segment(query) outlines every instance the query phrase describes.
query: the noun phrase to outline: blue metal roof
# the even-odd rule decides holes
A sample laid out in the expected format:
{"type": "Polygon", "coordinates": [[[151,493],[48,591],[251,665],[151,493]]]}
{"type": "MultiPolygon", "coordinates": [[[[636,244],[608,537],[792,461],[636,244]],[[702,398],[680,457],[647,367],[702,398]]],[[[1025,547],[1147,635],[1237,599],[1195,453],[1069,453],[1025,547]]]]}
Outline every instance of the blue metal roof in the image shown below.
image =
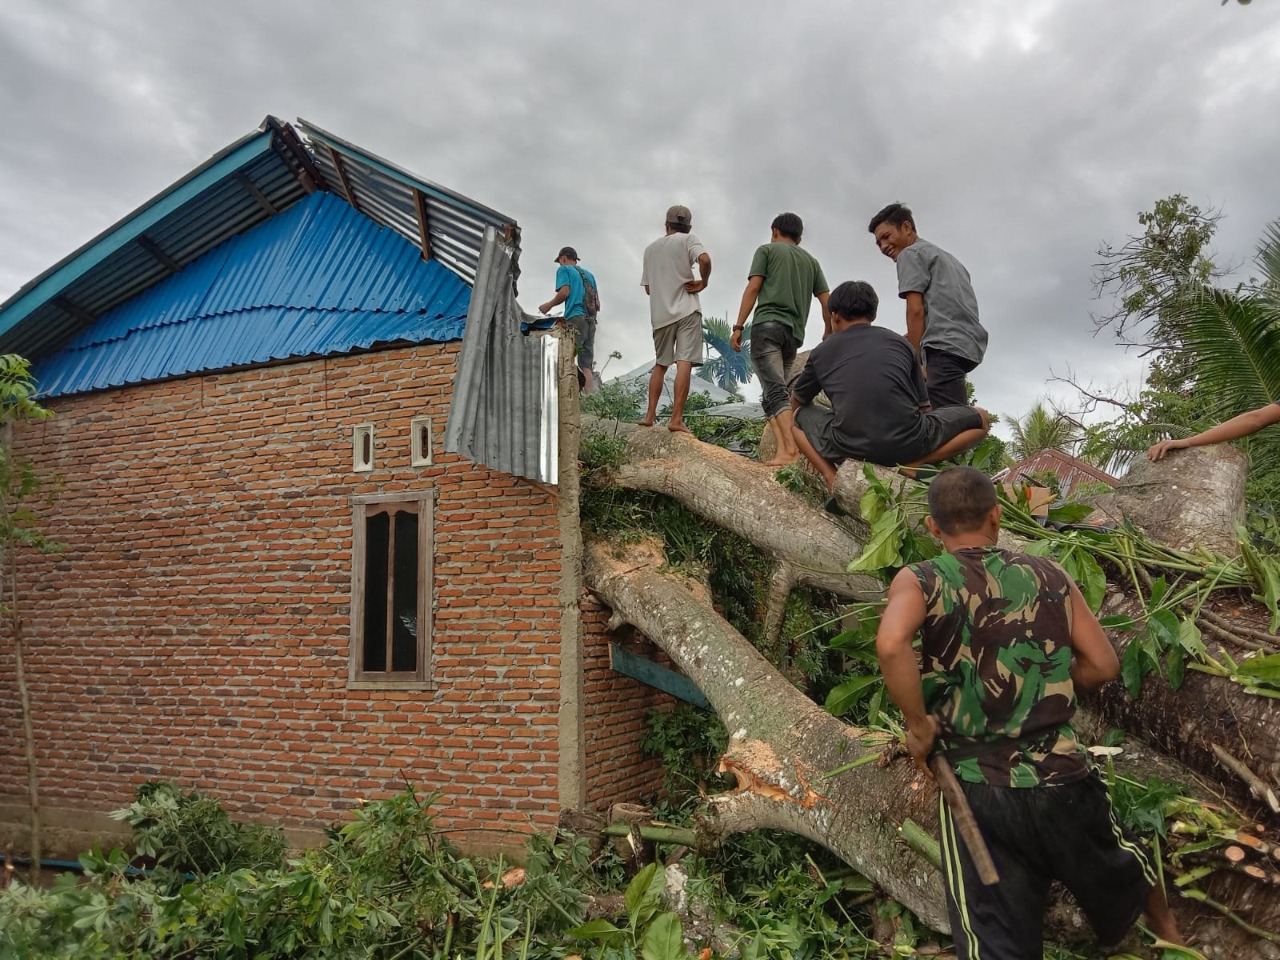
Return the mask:
{"type": "Polygon", "coordinates": [[[449,189],[417,177],[317,127],[303,126],[308,143],[289,125],[269,115],[259,129],[232,144],[24,286],[0,306],[0,352],[17,352],[34,361],[54,353],[105,315],[186,268],[234,236],[241,235],[278,216],[316,190],[339,196],[370,220],[390,229],[418,248],[425,259],[436,260],[468,284],[473,283],[484,229],[493,225],[515,255],[517,276],[520,230],[513,219],[449,189]]]}
{"type": "Polygon", "coordinates": [[[445,341],[462,337],[472,289],[437,260],[423,260],[420,249],[393,230],[379,225],[333,194],[316,192],[293,204],[288,210],[231,239],[130,300],[110,310],[62,349],[38,361],[34,367],[42,396],[56,396],[297,357],[344,353],[381,343],[445,341]]]}

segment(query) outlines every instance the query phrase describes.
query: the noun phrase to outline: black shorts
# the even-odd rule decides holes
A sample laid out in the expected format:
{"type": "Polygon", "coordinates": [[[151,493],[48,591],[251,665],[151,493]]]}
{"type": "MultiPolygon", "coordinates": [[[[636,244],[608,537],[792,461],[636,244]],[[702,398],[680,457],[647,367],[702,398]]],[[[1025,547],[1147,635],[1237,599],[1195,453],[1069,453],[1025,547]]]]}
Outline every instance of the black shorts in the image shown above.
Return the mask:
{"type": "Polygon", "coordinates": [[[1024,960],[1043,956],[1043,920],[1051,880],[1060,879],[1081,906],[1102,944],[1116,944],[1138,918],[1157,879],[1148,851],[1118,822],[1102,780],[1094,773],[1084,779],[1057,787],[1011,788],[961,782],[962,787],[999,874],[999,884],[984,887],[944,802],[940,799],[941,847],[952,933],[960,960],[1024,960]]]}
{"type": "Polygon", "coordinates": [[[966,404],[965,375],[976,368],[978,362],[927,346],[923,350],[927,375],[926,386],[931,406],[935,409],[966,404]]]}
{"type": "Polygon", "coordinates": [[[803,431],[816,451],[834,466],[839,466],[844,460],[852,458],[888,466],[910,465],[936,450],[964,431],[982,428],[982,419],[976,408],[964,406],[949,407],[922,413],[916,437],[908,446],[887,446],[859,449],[857,445],[842,439],[835,429],[834,411],[830,408],[812,402],[796,409],[794,421],[803,431]]]}
{"type": "Polygon", "coordinates": [[[831,408],[814,403],[799,406],[794,415],[794,423],[801,428],[817,453],[834,466],[838,466],[845,460],[855,455],[847,451],[837,440],[834,433],[834,414],[831,408]]]}

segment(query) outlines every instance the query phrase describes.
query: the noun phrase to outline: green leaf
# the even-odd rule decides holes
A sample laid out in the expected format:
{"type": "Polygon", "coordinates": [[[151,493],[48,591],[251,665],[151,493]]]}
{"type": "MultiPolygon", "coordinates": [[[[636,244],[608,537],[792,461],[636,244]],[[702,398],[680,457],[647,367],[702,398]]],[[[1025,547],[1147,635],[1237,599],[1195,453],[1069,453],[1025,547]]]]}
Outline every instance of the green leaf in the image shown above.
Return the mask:
{"type": "Polygon", "coordinates": [[[641,954],[644,960],[679,960],[686,955],[682,940],[682,926],[679,917],[673,912],[668,911],[657,915],[645,930],[641,944],[641,954]]]}
{"type": "Polygon", "coordinates": [[[665,887],[665,869],[657,862],[645,866],[629,884],[624,897],[629,919],[633,927],[640,927],[653,913],[665,887]]]}
{"type": "Polygon", "coordinates": [[[1175,645],[1179,642],[1180,627],[1177,616],[1170,610],[1158,610],[1150,616],[1148,623],[1148,636],[1157,646],[1153,648],[1153,652],[1162,652],[1169,647],[1175,645]]]}
{"type": "Polygon", "coordinates": [[[604,918],[596,918],[570,930],[568,935],[576,939],[591,939],[610,940],[615,939],[624,932],[604,918]]]}
{"type": "Polygon", "coordinates": [[[1075,523],[1090,515],[1095,510],[1092,506],[1081,503],[1068,503],[1057,507],[1051,507],[1048,513],[1048,519],[1055,522],[1067,524],[1075,523]]]}
{"type": "Polygon", "coordinates": [[[1112,727],[1108,729],[1101,740],[1101,745],[1109,747],[1120,746],[1125,740],[1127,735],[1125,729],[1112,727]]]}
{"type": "Polygon", "coordinates": [[[1152,584],[1149,603],[1151,607],[1158,607],[1165,595],[1168,587],[1167,582],[1164,576],[1160,576],[1155,578],[1152,584]]]}
{"type": "Polygon", "coordinates": [[[1082,549],[1073,550],[1077,563],[1077,581],[1088,605],[1095,614],[1099,611],[1106,595],[1106,577],[1101,567],[1091,554],[1082,549]]]}
{"type": "Polygon", "coordinates": [[[1049,539],[1045,539],[1030,542],[1023,547],[1023,552],[1029,555],[1035,556],[1046,557],[1052,556],[1054,551],[1054,542],[1049,539]]]}
{"type": "Polygon", "coordinates": [[[874,487],[869,486],[861,497],[859,505],[859,512],[863,520],[871,524],[883,514],[885,507],[884,501],[874,487]]]}
{"type": "Polygon", "coordinates": [[[1192,656],[1198,658],[1202,656],[1206,650],[1201,631],[1197,624],[1192,619],[1184,619],[1179,623],[1178,636],[1178,644],[1184,652],[1192,656]]]}
{"type": "Polygon", "coordinates": [[[1144,668],[1142,644],[1136,639],[1129,643],[1124,652],[1121,668],[1121,674],[1125,688],[1131,698],[1136,700],[1140,696],[1142,679],[1145,672],[1144,668]]]}
{"type": "Polygon", "coordinates": [[[1248,657],[1240,661],[1235,672],[1241,676],[1269,682],[1280,681],[1280,654],[1272,654],[1272,655],[1248,657]]]}
{"type": "Polygon", "coordinates": [[[833,689],[828,695],[825,702],[825,709],[834,716],[838,717],[844,715],[866,696],[870,693],[873,686],[882,681],[882,677],[877,674],[856,676],[843,682],[833,689]]]}
{"type": "Polygon", "coordinates": [[[872,525],[871,535],[860,556],[849,563],[848,572],[871,572],[903,565],[900,553],[904,530],[904,525],[897,510],[884,512],[872,525]]]}

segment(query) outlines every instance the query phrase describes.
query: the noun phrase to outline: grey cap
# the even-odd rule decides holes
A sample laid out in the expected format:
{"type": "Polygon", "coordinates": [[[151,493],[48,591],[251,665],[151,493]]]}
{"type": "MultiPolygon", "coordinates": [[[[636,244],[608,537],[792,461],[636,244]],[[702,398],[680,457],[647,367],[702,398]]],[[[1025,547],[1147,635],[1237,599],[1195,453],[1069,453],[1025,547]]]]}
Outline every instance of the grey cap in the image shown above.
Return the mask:
{"type": "Polygon", "coordinates": [[[674,205],[669,208],[666,215],[666,222],[684,226],[690,226],[692,221],[692,216],[690,211],[686,206],[680,205],[674,205]]]}

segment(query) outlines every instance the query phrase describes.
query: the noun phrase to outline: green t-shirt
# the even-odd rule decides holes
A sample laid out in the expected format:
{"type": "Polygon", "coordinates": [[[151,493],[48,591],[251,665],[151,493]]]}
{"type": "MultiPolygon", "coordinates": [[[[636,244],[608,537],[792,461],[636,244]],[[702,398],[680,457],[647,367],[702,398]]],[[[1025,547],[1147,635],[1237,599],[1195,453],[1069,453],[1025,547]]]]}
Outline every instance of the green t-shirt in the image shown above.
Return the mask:
{"type": "Polygon", "coordinates": [[[798,341],[803,341],[806,323],[812,298],[829,290],[828,284],[816,259],[796,244],[777,240],[758,247],[753,257],[749,277],[762,276],[764,280],[756,304],[753,322],[778,322],[789,326],[798,341]]]}

